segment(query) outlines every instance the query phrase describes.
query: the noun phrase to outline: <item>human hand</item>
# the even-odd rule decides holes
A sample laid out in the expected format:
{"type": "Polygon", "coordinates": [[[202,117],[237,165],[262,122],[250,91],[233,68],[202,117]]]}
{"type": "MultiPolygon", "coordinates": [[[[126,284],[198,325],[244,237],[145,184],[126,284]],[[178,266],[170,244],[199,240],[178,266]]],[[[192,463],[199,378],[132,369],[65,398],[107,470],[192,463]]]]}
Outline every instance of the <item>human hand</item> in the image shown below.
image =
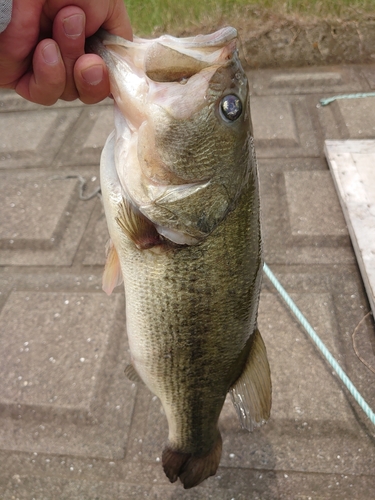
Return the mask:
{"type": "Polygon", "coordinates": [[[79,97],[86,104],[96,103],[107,97],[110,92],[108,74],[104,61],[97,55],[84,53],[85,39],[93,34],[101,27],[112,33],[132,40],[132,31],[123,0],[13,0],[13,9],[11,22],[3,33],[0,33],[0,87],[13,89],[25,99],[39,104],[50,105],[61,99],[69,101],[79,97]]]}

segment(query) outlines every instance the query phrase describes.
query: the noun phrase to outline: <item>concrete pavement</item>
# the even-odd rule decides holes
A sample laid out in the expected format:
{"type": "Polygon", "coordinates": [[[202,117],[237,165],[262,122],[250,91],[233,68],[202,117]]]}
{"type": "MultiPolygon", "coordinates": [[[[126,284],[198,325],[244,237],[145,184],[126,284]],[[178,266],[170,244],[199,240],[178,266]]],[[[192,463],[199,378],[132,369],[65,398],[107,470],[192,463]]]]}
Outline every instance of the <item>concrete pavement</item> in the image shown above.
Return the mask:
{"type": "MultiPolygon", "coordinates": [[[[259,321],[269,354],[273,380],[273,408],[270,423],[250,434],[241,430],[230,401],[226,402],[221,418],[223,453],[218,474],[192,490],[184,491],[179,483],[171,485],[162,472],[160,458],[167,427],[159,402],[146,388],[128,381],[123,373],[128,357],[124,325],[124,295],[121,287],[108,298],[101,289],[107,231],[99,197],[81,201],[79,179],[63,177],[79,174],[87,180],[85,195],[98,187],[99,154],[112,127],[112,102],[108,100],[96,106],[62,102],[48,109],[24,101],[9,90],[0,92],[0,499],[51,500],[184,499],[189,500],[374,499],[375,486],[375,430],[332,372],[265,278],[261,298],[259,321]]],[[[251,71],[252,112],[260,174],[265,259],[374,410],[375,406],[375,330],[371,316],[359,323],[370,310],[338,199],[323,152],[324,139],[375,138],[375,98],[337,101],[324,108],[317,106],[321,97],[352,92],[375,91],[375,65],[354,65],[251,71]],[[352,333],[356,335],[357,354],[353,348],[352,333]]]]}

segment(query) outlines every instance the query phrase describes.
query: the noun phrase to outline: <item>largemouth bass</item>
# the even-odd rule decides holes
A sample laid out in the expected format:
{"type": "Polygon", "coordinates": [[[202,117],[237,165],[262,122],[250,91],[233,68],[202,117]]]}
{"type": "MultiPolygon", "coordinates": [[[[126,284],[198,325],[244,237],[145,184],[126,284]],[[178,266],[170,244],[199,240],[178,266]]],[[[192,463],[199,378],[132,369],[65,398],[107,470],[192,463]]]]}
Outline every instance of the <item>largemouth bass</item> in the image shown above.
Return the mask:
{"type": "Polygon", "coordinates": [[[169,426],[168,440],[162,455],[163,468],[171,483],[180,478],[185,488],[192,488],[217,471],[220,459],[222,443],[217,421],[229,390],[243,426],[250,430],[268,419],[271,405],[271,382],[266,350],[257,327],[257,315],[262,269],[262,253],[257,165],[254,150],[249,104],[248,82],[238,56],[236,30],[229,27],[212,34],[179,39],[166,35],[154,40],[136,39],[132,42],[101,32],[89,42],[90,49],[102,56],[108,66],[112,94],[115,102],[115,129],[108,139],[101,156],[101,186],[110,239],[102,287],[109,294],[123,279],[126,299],[126,325],[132,364],[125,369],[130,379],[140,378],[161,401],[169,426]]]}

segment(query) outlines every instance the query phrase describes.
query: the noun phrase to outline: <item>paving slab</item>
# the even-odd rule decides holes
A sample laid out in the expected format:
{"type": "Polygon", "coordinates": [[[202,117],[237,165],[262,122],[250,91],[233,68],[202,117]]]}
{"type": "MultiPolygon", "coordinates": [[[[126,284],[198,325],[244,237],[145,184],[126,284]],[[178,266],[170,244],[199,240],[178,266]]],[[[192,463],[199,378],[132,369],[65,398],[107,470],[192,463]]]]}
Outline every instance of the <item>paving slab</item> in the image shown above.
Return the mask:
{"type": "Polygon", "coordinates": [[[83,110],[79,118],[65,140],[55,160],[54,164],[58,167],[69,165],[75,166],[84,165],[99,165],[101,151],[109,134],[114,129],[113,114],[113,102],[111,105],[103,106],[90,106],[83,110]]]}
{"type": "MultiPolygon", "coordinates": [[[[100,290],[108,233],[99,197],[82,201],[80,178],[67,176],[80,175],[87,180],[86,194],[97,187],[100,151],[113,125],[111,100],[90,107],[74,101],[45,108],[26,102],[10,91],[0,91],[0,360],[0,498],[11,499],[127,500],[136,499],[206,500],[371,499],[375,488],[375,430],[279,298],[269,281],[264,278],[259,313],[259,325],[266,342],[273,376],[273,408],[269,423],[251,433],[242,430],[229,398],[226,402],[219,422],[223,437],[223,455],[217,474],[188,492],[178,483],[171,485],[162,471],[160,458],[168,427],[159,402],[144,386],[128,381],[123,372],[130,357],[124,327],[125,299],[121,286],[109,298],[100,290]]],[[[289,69],[254,70],[250,74],[252,115],[259,165],[265,260],[369,403],[375,409],[375,329],[370,307],[338,196],[324,154],[324,140],[374,139],[374,100],[340,101],[320,108],[319,99],[340,93],[367,92],[375,87],[375,65],[346,65],[289,69]]]]}
{"type": "MultiPolygon", "coordinates": [[[[355,99],[343,99],[337,100],[328,106],[319,108],[319,115],[322,122],[327,123],[326,128],[325,138],[330,140],[335,139],[370,139],[375,138],[375,126],[373,120],[375,105],[375,99],[372,97],[366,97],[355,99]],[[336,128],[339,132],[339,137],[335,132],[336,128]]],[[[324,97],[330,97],[329,94],[324,97]]]]}
{"type": "Polygon", "coordinates": [[[344,218],[341,211],[340,204],[327,168],[326,162],[316,159],[292,159],[278,160],[260,160],[260,185],[265,259],[270,264],[302,264],[306,265],[319,264],[354,264],[354,258],[344,218]],[[318,220],[326,222],[321,231],[316,224],[318,220]],[[314,190],[310,189],[312,179],[314,190]],[[332,211],[336,216],[332,217],[332,211]]]}
{"type": "Polygon", "coordinates": [[[258,158],[281,157],[306,157],[319,156],[319,152],[312,122],[309,115],[305,98],[300,96],[293,97],[285,96],[271,96],[263,97],[254,96],[251,100],[251,110],[257,154],[258,158]]]}
{"type": "Polygon", "coordinates": [[[251,76],[252,90],[254,95],[279,95],[302,94],[318,94],[322,92],[329,93],[344,93],[359,91],[363,91],[364,86],[370,85],[372,81],[372,71],[365,67],[362,72],[358,72],[358,68],[353,66],[346,66],[342,66],[314,67],[310,68],[276,69],[265,69],[253,72],[251,76]]]}
{"type": "MultiPolygon", "coordinates": [[[[0,229],[0,265],[15,265],[24,266],[53,265],[62,266],[71,264],[95,204],[94,199],[82,203],[79,198],[80,192],[78,179],[68,177],[76,175],[77,171],[60,169],[58,175],[48,169],[41,168],[36,171],[15,170],[8,170],[0,171],[0,192],[3,203],[2,209],[3,222],[0,229]]],[[[86,169],[81,169],[81,173],[89,179],[91,171],[86,169]]],[[[94,178],[98,179],[98,170],[96,166],[94,178]]]]}
{"type": "Polygon", "coordinates": [[[60,148],[63,141],[82,111],[81,107],[61,110],[51,108],[9,113],[1,113],[0,128],[0,169],[45,166],[50,166],[53,159],[60,148]]]}
{"type": "Polygon", "coordinates": [[[291,232],[293,236],[347,236],[347,231],[341,209],[337,202],[337,198],[330,173],[326,171],[299,172],[293,171],[289,171],[284,173],[287,200],[289,211],[291,232]],[[306,186],[310,187],[306,194],[306,186]]]}
{"type": "Polygon", "coordinates": [[[123,456],[135,397],[134,384],[123,384],[122,371],[128,362],[126,337],[120,319],[124,308],[123,297],[119,294],[109,298],[100,293],[74,293],[14,291],[9,297],[0,315],[0,325],[2,352],[1,377],[4,382],[0,392],[1,423],[0,442],[2,449],[25,451],[67,453],[74,455],[102,456],[110,458],[123,456]],[[99,320],[95,317],[98,311],[99,320]]]}

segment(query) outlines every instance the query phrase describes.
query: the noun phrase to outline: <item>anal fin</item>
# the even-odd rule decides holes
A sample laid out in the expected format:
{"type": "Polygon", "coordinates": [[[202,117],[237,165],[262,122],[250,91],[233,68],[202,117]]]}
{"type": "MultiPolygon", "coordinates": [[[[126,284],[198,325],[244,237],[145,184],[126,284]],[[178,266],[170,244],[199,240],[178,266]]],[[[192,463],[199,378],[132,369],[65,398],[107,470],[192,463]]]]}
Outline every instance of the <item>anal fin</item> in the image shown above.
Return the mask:
{"type": "Polygon", "coordinates": [[[124,372],[127,378],[131,381],[137,383],[144,383],[143,381],[132,364],[130,362],[125,368],[124,372]]]}
{"type": "Polygon", "coordinates": [[[265,345],[258,329],[256,329],[254,333],[248,357],[242,373],[230,390],[231,397],[243,428],[252,431],[254,427],[261,425],[269,419],[271,407],[272,393],[270,370],[265,345]]]}

